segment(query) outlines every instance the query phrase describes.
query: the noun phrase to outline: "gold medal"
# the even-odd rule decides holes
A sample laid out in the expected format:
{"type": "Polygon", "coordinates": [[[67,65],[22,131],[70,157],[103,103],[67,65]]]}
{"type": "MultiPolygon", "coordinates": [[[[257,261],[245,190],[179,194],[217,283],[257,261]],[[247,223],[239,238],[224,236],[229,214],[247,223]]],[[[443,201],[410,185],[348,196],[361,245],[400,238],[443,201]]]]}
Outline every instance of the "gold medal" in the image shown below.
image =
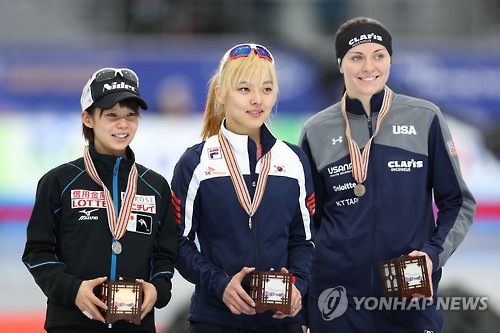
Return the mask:
{"type": "Polygon", "coordinates": [[[366,187],[362,184],[358,183],[354,188],[354,194],[359,197],[363,196],[366,192],[366,187]]]}
{"type": "Polygon", "coordinates": [[[117,254],[117,255],[121,253],[122,251],[122,246],[120,242],[118,241],[114,241],[112,244],[111,248],[112,248],[113,253],[117,254]]]}

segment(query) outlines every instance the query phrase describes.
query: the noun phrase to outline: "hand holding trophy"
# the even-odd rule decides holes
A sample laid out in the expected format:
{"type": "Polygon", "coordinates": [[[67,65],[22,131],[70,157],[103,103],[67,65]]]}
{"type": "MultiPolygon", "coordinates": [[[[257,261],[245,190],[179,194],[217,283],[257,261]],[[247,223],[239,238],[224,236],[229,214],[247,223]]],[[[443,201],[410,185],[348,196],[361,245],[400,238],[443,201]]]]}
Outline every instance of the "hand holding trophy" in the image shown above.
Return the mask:
{"type": "Polygon", "coordinates": [[[268,310],[277,311],[289,316],[292,312],[291,306],[292,300],[292,287],[294,278],[292,274],[287,272],[281,272],[269,271],[265,272],[260,271],[250,273],[250,295],[255,303],[255,309],[257,313],[262,313],[268,310]]]}
{"type": "Polygon", "coordinates": [[[428,258],[425,254],[416,256],[412,254],[380,262],[379,266],[384,293],[384,297],[399,297],[412,298],[418,296],[432,297],[432,282],[427,265],[428,258]]]}
{"type": "Polygon", "coordinates": [[[119,320],[125,320],[140,326],[141,320],[141,310],[143,295],[143,288],[142,284],[130,279],[119,278],[118,281],[109,281],[109,279],[104,282],[101,289],[100,298],[108,307],[107,311],[103,310],[102,309],[106,324],[111,324],[119,320]]]}

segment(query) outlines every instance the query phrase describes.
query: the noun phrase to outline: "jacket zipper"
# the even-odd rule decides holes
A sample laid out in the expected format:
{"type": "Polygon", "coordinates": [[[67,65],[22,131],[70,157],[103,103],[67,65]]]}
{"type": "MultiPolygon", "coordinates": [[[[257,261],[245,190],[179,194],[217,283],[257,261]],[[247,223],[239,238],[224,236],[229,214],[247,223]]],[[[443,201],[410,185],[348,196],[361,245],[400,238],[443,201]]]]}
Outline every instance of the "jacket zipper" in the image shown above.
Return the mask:
{"type": "MultiPolygon", "coordinates": [[[[259,271],[259,259],[258,232],[258,224],[256,220],[256,216],[255,213],[252,219],[252,228],[249,230],[254,233],[255,247],[255,261],[256,259],[255,268],[255,272],[259,271]]],[[[256,187],[253,185],[257,183],[252,179],[251,185],[253,189],[254,188],[256,187]]]]}
{"type": "MultiPolygon", "coordinates": [[[[375,265],[375,244],[376,240],[375,237],[377,221],[376,216],[376,184],[375,167],[374,163],[370,163],[373,161],[373,156],[371,153],[369,157],[369,162],[372,166],[373,191],[372,202],[373,209],[374,211],[372,217],[373,218],[372,223],[371,248],[371,254],[370,277],[370,294],[373,294],[374,290],[375,281],[375,273],[374,269],[375,265]]],[[[373,133],[373,128],[371,116],[367,116],[367,123],[369,132],[369,136],[372,137],[373,133]]]]}
{"type": "Polygon", "coordinates": [[[372,121],[371,116],[367,115],[367,119],[369,134],[370,138],[373,134],[372,121]]]}

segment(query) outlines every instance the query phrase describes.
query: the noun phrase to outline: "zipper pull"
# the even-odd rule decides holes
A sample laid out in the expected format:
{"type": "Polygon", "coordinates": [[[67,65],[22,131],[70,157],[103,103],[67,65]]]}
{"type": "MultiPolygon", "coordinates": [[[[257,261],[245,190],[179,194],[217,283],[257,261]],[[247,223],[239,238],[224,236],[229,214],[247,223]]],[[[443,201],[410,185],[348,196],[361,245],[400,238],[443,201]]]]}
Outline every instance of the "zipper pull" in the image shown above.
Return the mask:
{"type": "Polygon", "coordinates": [[[367,116],[367,119],[370,136],[371,135],[373,134],[372,124],[372,120],[370,116],[367,116]]]}

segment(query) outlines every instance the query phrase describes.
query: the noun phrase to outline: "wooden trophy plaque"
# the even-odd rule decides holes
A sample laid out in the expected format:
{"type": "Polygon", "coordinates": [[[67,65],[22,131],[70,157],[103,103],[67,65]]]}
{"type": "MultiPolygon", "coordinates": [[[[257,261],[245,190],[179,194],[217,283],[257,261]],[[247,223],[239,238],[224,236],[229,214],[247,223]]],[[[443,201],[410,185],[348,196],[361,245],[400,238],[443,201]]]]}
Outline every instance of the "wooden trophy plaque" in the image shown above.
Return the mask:
{"type": "Polygon", "coordinates": [[[431,296],[431,289],[429,281],[430,277],[427,268],[425,256],[414,257],[402,256],[403,257],[396,258],[386,261],[382,261],[379,265],[384,294],[385,297],[400,297],[411,298],[416,294],[420,294],[429,297],[431,296]]]}
{"type": "Polygon", "coordinates": [[[108,310],[103,312],[106,324],[111,324],[119,320],[125,320],[140,326],[141,320],[141,310],[143,294],[143,289],[142,284],[138,283],[133,280],[125,280],[121,278],[117,281],[112,282],[108,280],[102,285],[100,297],[103,302],[108,306],[108,310]]]}
{"type": "Polygon", "coordinates": [[[258,314],[269,310],[282,312],[284,314],[291,314],[291,305],[292,285],[293,275],[290,273],[280,273],[272,271],[268,272],[252,272],[250,275],[250,295],[255,303],[255,309],[258,314]]]}

